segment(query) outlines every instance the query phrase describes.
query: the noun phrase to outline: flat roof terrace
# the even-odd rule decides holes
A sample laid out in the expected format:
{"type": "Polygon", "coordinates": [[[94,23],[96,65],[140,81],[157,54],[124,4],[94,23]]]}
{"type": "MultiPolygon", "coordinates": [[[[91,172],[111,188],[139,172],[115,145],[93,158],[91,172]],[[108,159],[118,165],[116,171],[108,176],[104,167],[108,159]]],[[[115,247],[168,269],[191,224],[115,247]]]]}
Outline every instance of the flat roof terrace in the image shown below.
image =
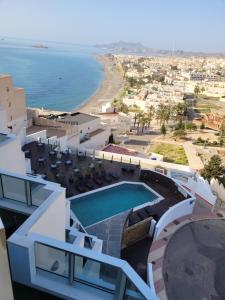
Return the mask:
{"type": "Polygon", "coordinates": [[[99,119],[100,118],[92,115],[91,115],[83,113],[77,112],[76,113],[68,114],[64,114],[57,116],[61,118],[62,119],[58,119],[62,122],[68,122],[74,124],[80,125],[91,121],[97,119],[99,119]]]}
{"type": "Polygon", "coordinates": [[[224,233],[225,221],[224,219],[211,220],[209,219],[189,223],[178,229],[170,239],[163,258],[163,273],[165,286],[168,300],[183,300],[216,299],[225,299],[225,287],[224,283],[225,269],[225,237],[224,233]]]}
{"type": "Polygon", "coordinates": [[[56,136],[59,138],[65,136],[67,131],[59,129],[52,127],[46,126],[34,125],[26,129],[26,134],[28,135],[36,133],[41,131],[46,130],[47,134],[47,137],[51,137],[56,136]]]}

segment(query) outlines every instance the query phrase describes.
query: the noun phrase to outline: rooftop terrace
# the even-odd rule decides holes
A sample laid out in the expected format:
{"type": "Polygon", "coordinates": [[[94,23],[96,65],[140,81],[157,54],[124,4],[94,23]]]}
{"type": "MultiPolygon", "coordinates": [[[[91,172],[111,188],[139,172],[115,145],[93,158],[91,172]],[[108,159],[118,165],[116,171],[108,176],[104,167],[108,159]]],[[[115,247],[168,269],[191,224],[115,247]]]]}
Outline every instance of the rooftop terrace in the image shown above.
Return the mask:
{"type": "MultiPolygon", "coordinates": [[[[102,159],[95,158],[93,153],[93,157],[87,156],[87,153],[83,152],[70,153],[70,151],[59,153],[53,149],[51,145],[42,144],[37,142],[33,142],[25,145],[23,149],[27,157],[31,157],[31,166],[35,173],[41,174],[45,179],[59,183],[66,188],[66,193],[67,197],[71,197],[105,186],[122,181],[140,182],[144,183],[165,199],[158,203],[144,207],[134,211],[127,211],[122,214],[111,217],[110,220],[105,220],[86,229],[89,234],[97,236],[103,240],[103,253],[109,254],[116,257],[120,257],[121,240],[123,239],[124,229],[140,224],[143,220],[149,220],[153,217],[157,222],[163,214],[172,206],[187,199],[179,190],[175,182],[171,179],[158,173],[147,170],[141,170],[139,164],[135,165],[130,162],[121,162],[104,159],[104,153],[102,159]]],[[[147,258],[147,254],[149,251],[149,246],[152,240],[146,240],[148,229],[146,229],[146,235],[143,235],[143,257],[147,258]]],[[[145,261],[144,268],[137,266],[136,270],[143,279],[146,280],[147,259],[145,261]]],[[[122,257],[128,260],[132,255],[133,248],[129,247],[122,253],[122,257]]]]}

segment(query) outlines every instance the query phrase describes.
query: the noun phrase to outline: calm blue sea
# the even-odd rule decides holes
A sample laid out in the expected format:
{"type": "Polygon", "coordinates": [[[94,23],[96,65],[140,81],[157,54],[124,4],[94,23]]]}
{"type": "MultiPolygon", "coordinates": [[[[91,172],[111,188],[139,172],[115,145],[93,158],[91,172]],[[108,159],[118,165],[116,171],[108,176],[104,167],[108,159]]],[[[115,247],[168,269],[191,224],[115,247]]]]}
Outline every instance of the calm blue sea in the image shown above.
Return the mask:
{"type": "Polygon", "coordinates": [[[32,45],[40,43],[31,41],[22,40],[0,39],[0,74],[11,74],[15,85],[19,87],[25,88],[26,96],[26,102],[27,106],[48,108],[48,109],[69,111],[79,106],[95,93],[104,77],[104,73],[102,65],[95,59],[94,55],[99,53],[99,50],[93,47],[89,47],[46,42],[41,43],[49,47],[47,49],[37,48],[33,48],[32,45]]]}

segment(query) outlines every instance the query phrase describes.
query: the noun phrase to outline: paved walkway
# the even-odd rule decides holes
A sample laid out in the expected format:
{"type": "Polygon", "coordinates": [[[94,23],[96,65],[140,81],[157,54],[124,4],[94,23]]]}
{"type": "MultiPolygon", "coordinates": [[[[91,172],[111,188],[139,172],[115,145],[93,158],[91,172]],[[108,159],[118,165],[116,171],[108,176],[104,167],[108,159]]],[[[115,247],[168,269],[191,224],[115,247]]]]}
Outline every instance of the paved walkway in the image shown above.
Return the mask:
{"type": "Polygon", "coordinates": [[[204,166],[200,158],[197,154],[197,152],[195,148],[192,144],[191,142],[184,142],[183,145],[185,152],[186,155],[189,163],[189,166],[193,169],[199,171],[197,170],[201,170],[205,167],[204,166]]]}
{"type": "MultiPolygon", "coordinates": [[[[166,248],[169,243],[170,239],[176,231],[185,225],[195,221],[207,219],[219,219],[219,217],[212,212],[211,209],[212,207],[208,205],[205,201],[197,197],[197,201],[192,215],[185,216],[176,220],[168,225],[162,232],[157,240],[153,242],[150,251],[148,258],[148,262],[153,264],[153,277],[155,289],[158,296],[161,300],[167,300],[166,288],[164,283],[165,279],[165,276],[163,276],[163,259],[166,248]]],[[[173,298],[169,298],[169,300],[173,300],[173,298]]],[[[184,247],[179,247],[182,248],[184,247]]],[[[193,298],[188,298],[191,299],[193,298]]]]}

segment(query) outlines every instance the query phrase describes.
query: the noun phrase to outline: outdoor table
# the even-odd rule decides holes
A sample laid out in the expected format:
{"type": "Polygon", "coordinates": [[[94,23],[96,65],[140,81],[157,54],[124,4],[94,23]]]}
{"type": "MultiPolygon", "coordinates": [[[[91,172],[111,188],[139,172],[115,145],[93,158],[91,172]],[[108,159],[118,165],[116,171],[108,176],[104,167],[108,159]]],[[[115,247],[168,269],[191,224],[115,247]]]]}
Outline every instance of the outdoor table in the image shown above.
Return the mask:
{"type": "Polygon", "coordinates": [[[54,169],[58,166],[55,164],[51,164],[51,168],[54,169]]]}
{"type": "Polygon", "coordinates": [[[50,156],[54,156],[56,154],[55,151],[50,151],[49,154],[50,156]]]}
{"type": "Polygon", "coordinates": [[[44,143],[42,143],[38,142],[37,145],[39,147],[43,147],[44,145],[44,143]]]}
{"type": "Polygon", "coordinates": [[[72,161],[70,160],[68,160],[66,161],[65,162],[66,165],[71,165],[72,163],[72,161]]]}
{"type": "Polygon", "coordinates": [[[39,159],[38,157],[38,162],[44,162],[45,160],[45,158],[44,157],[40,157],[39,159]]]}
{"type": "Polygon", "coordinates": [[[57,162],[56,160],[56,165],[60,165],[62,163],[59,159],[57,162]]]}
{"type": "Polygon", "coordinates": [[[79,168],[77,168],[73,170],[75,171],[73,172],[78,173],[80,171],[79,168]]]}

